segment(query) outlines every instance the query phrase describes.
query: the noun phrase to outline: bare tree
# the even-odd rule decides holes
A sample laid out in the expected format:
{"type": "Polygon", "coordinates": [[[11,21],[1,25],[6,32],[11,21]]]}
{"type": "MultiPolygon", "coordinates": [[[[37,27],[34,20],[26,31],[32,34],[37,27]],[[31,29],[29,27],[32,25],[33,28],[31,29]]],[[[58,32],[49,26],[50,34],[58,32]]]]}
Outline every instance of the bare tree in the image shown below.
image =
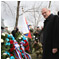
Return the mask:
{"type": "MultiPolygon", "coordinates": [[[[16,15],[17,13],[16,17],[16,21],[15,26],[16,28],[18,24],[19,13],[19,10],[20,6],[19,8],[20,2],[19,0],[17,3],[17,10],[16,15]]],[[[2,1],[3,3],[7,5],[12,15],[13,18],[13,13],[8,3],[4,1],[2,1]]],[[[5,9],[6,9],[6,8],[5,7],[5,9]]],[[[14,16],[14,18],[15,18],[15,17],[14,16]]]]}
{"type": "Polygon", "coordinates": [[[29,17],[27,17],[31,23],[33,23],[34,28],[37,27],[41,20],[41,8],[42,8],[42,5],[43,3],[41,2],[41,4],[38,7],[35,7],[35,3],[32,8],[29,15],[31,16],[30,18],[29,17]],[[31,17],[33,17],[33,19],[31,17]],[[32,19],[32,20],[31,19],[32,19]]]}
{"type": "Polygon", "coordinates": [[[51,1],[49,1],[49,5],[48,7],[49,9],[51,5],[51,1]]]}
{"type": "MultiPolygon", "coordinates": [[[[40,21],[41,14],[40,10],[42,7],[43,2],[42,1],[38,7],[35,7],[36,3],[33,3],[35,4],[31,7],[33,8],[28,9],[25,11],[23,12],[25,13],[29,13],[29,16],[27,18],[29,22],[33,23],[33,26],[36,27],[37,27],[40,21]],[[32,21],[31,18],[31,17],[33,17],[32,21]]],[[[23,14],[22,12],[19,16],[23,15],[23,14]]],[[[23,6],[22,5],[22,7],[23,7],[23,6]]]]}
{"type": "Polygon", "coordinates": [[[9,5],[9,4],[4,1],[2,1],[3,3],[7,5],[13,17],[13,13],[9,5]]]}
{"type": "Polygon", "coordinates": [[[15,27],[17,27],[18,23],[19,13],[19,9],[20,1],[18,1],[17,4],[17,11],[16,20],[15,27]]]}

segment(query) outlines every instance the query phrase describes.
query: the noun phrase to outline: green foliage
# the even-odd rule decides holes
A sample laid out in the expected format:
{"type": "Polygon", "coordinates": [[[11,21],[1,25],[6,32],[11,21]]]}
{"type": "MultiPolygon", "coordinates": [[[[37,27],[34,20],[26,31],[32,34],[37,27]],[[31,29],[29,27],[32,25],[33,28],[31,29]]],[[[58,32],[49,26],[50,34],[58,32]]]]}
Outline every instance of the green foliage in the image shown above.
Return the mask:
{"type": "MultiPolygon", "coordinates": [[[[14,55],[14,51],[12,52],[10,52],[10,50],[13,46],[13,44],[7,45],[6,46],[6,42],[8,42],[13,39],[11,37],[7,38],[10,40],[8,41],[6,40],[7,36],[7,34],[3,33],[2,35],[1,33],[1,38],[3,41],[1,44],[1,59],[5,59],[9,57],[10,57],[7,53],[6,55],[4,54],[6,50],[8,52],[11,54],[13,54],[13,55],[16,59],[15,53],[14,55]]],[[[16,33],[16,39],[18,43],[22,40],[18,38],[22,36],[21,35],[20,33],[16,33]]]]}

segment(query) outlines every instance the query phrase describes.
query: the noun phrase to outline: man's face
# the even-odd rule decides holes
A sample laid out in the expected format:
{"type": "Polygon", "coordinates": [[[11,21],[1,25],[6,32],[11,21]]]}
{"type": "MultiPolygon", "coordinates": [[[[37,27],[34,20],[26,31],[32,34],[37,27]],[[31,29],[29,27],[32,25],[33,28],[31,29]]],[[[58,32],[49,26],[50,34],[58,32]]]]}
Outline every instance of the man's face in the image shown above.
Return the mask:
{"type": "Polygon", "coordinates": [[[30,30],[32,27],[33,26],[29,26],[30,30]]]}
{"type": "Polygon", "coordinates": [[[38,27],[37,30],[40,30],[38,27]]]}
{"type": "Polygon", "coordinates": [[[46,20],[46,17],[47,19],[50,14],[50,11],[46,9],[42,9],[42,14],[46,20]]]}
{"type": "Polygon", "coordinates": [[[8,30],[8,28],[6,28],[4,29],[8,30]]]}

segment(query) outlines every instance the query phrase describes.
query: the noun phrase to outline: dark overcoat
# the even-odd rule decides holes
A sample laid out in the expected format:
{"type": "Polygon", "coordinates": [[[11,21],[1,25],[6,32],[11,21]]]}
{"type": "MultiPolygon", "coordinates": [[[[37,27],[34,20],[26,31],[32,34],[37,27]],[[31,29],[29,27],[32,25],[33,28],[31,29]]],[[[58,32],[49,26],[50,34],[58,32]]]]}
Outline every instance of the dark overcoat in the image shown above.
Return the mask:
{"type": "Polygon", "coordinates": [[[43,37],[43,59],[58,59],[59,57],[59,17],[56,15],[51,14],[44,22],[44,26],[43,37]],[[52,51],[53,48],[57,48],[58,49],[57,53],[53,54],[52,51]]]}

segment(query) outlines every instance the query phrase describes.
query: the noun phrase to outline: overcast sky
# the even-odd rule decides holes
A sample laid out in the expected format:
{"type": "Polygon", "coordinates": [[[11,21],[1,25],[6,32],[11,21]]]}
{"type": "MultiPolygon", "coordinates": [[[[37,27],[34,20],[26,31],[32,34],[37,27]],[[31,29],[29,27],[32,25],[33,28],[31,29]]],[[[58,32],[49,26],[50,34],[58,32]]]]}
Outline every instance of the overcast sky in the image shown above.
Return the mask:
{"type": "MultiPolygon", "coordinates": [[[[13,28],[15,26],[15,21],[16,21],[16,7],[17,7],[17,1],[5,1],[7,4],[4,3],[2,2],[1,2],[1,18],[4,19],[4,24],[5,24],[5,26],[7,26],[13,28]],[[10,11],[10,9],[13,11],[10,11]],[[10,6],[8,7],[8,5],[10,6]],[[7,5],[7,4],[9,4],[7,5]],[[10,7],[10,8],[9,7],[10,7]]],[[[35,4],[35,7],[38,7],[41,4],[41,2],[43,3],[41,7],[43,8],[43,7],[48,7],[49,4],[49,1],[21,1],[20,6],[23,6],[25,12],[28,9],[32,8],[33,5],[35,4]]],[[[59,1],[52,1],[50,10],[55,14],[56,14],[57,11],[59,11],[59,1]],[[56,11],[56,12],[55,12],[56,11]]],[[[33,25],[33,23],[29,22],[29,19],[31,18],[31,20],[33,20],[33,18],[30,16],[30,12],[28,12],[24,14],[28,22],[28,24],[32,24],[33,25]]],[[[18,22],[19,29],[21,27],[21,22],[23,17],[22,16],[19,16],[19,22],[18,22]]],[[[44,18],[43,17],[41,18],[41,22],[39,23],[39,26],[44,24],[42,23],[44,21],[44,18]],[[43,20],[43,21],[42,20],[43,20]]],[[[20,7],[20,13],[19,14],[21,14],[22,13],[22,10],[21,9],[22,7],[20,7]]]]}

